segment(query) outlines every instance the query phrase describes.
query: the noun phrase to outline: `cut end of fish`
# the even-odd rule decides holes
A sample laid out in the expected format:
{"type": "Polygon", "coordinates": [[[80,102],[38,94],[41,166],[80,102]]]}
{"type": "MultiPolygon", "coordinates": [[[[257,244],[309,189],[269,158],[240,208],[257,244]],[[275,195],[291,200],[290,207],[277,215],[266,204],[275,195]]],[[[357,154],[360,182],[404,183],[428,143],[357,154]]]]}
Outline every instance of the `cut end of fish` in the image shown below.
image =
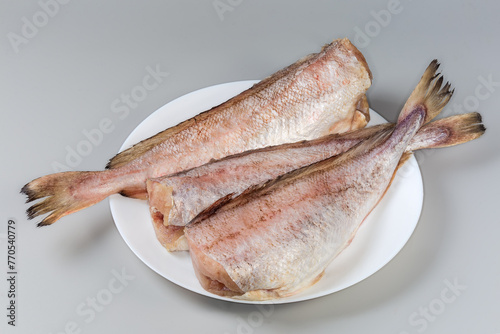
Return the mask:
{"type": "Polygon", "coordinates": [[[411,112],[418,108],[422,108],[426,113],[424,123],[426,123],[430,121],[439,114],[452,97],[454,90],[450,90],[451,86],[449,82],[443,85],[444,80],[442,74],[436,73],[440,65],[436,59],[429,64],[419,83],[416,87],[407,101],[402,111],[399,116],[398,121],[399,122],[406,118],[411,112]]]}
{"type": "Polygon", "coordinates": [[[348,38],[342,38],[344,39],[339,39],[334,41],[330,44],[324,46],[323,49],[337,42],[342,43],[342,45],[352,53],[357,59],[367,72],[371,82],[373,79],[372,73],[364,56],[355,45],[354,46],[348,38]]]}
{"type": "Polygon", "coordinates": [[[175,251],[188,250],[187,242],[184,236],[184,227],[182,226],[171,225],[169,219],[170,213],[174,205],[172,196],[173,188],[166,186],[159,182],[153,179],[147,180],[147,189],[149,200],[149,209],[154,231],[157,238],[161,245],[169,251],[175,251]]]}

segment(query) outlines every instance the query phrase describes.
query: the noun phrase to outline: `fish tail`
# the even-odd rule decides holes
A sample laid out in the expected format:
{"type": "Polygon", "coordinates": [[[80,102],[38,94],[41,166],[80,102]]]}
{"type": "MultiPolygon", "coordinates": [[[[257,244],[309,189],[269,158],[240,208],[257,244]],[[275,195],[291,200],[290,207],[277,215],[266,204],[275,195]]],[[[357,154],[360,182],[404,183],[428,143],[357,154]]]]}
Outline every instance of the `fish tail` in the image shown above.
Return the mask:
{"type": "Polygon", "coordinates": [[[69,214],[83,209],[97,203],[117,191],[112,187],[112,182],[107,182],[103,177],[105,172],[88,172],[72,171],[47,175],[36,179],[25,185],[21,190],[27,197],[26,203],[41,199],[42,200],[28,208],[26,212],[29,220],[41,215],[48,214],[37,226],[43,226],[50,225],[62,217],[69,214]]]}
{"type": "Polygon", "coordinates": [[[428,123],[421,128],[414,137],[407,148],[407,151],[411,151],[429,148],[440,148],[452,146],[464,143],[478,138],[483,135],[486,129],[482,122],[482,118],[480,114],[476,112],[464,114],[444,118],[428,123]]]}
{"type": "Polygon", "coordinates": [[[417,109],[423,109],[425,112],[424,124],[430,121],[440,113],[444,107],[449,101],[453,94],[454,90],[450,90],[451,86],[449,82],[443,85],[443,76],[437,72],[439,65],[438,60],[433,60],[427,68],[418,84],[405,104],[402,111],[399,116],[398,123],[405,119],[412,112],[417,109]]]}

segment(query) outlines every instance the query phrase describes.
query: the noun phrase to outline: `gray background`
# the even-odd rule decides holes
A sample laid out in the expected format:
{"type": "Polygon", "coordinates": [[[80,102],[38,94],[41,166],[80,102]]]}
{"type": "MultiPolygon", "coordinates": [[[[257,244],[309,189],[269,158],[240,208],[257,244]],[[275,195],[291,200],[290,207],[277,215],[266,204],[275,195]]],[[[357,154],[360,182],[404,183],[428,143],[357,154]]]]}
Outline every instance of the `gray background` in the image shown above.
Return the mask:
{"type": "Polygon", "coordinates": [[[2,172],[0,250],[1,267],[6,268],[6,225],[9,218],[17,222],[17,327],[7,326],[7,279],[0,279],[0,328],[7,333],[167,333],[271,333],[285,330],[290,333],[463,333],[500,334],[499,193],[500,184],[498,147],[500,114],[499,19],[500,3],[496,1],[392,1],[252,1],[246,0],[190,1],[71,1],[49,9],[52,16],[41,14],[42,6],[38,1],[0,1],[0,91],[2,172]],[[189,292],[160,277],[139,260],[125,244],[114,225],[107,201],[65,218],[51,227],[37,229],[34,222],[26,220],[24,198],[18,191],[29,180],[53,172],[54,163],[64,163],[69,149],[76,149],[85,136],[82,131],[94,129],[107,117],[114,127],[73,169],[82,170],[102,169],[109,158],[114,155],[130,132],[146,117],[166,103],[193,90],[225,82],[263,78],[334,39],[347,36],[363,51],[375,78],[368,94],[371,107],[392,122],[430,60],[438,57],[443,72],[457,90],[445,112],[445,116],[478,109],[489,131],[482,138],[466,145],[417,155],[424,182],[424,204],[419,224],[406,246],[391,262],[373,276],[345,290],[315,300],[260,309],[256,307],[215,300],[189,292]],[[170,74],[122,119],[113,111],[112,102],[141,85],[148,66],[170,74]],[[105,296],[115,272],[123,272],[130,278],[93,317],[85,303],[97,296],[105,296]],[[23,27],[38,20],[37,32],[23,27]],[[449,285],[458,284],[458,289],[450,290],[449,285]],[[484,81],[494,82],[486,88],[484,81]]]}

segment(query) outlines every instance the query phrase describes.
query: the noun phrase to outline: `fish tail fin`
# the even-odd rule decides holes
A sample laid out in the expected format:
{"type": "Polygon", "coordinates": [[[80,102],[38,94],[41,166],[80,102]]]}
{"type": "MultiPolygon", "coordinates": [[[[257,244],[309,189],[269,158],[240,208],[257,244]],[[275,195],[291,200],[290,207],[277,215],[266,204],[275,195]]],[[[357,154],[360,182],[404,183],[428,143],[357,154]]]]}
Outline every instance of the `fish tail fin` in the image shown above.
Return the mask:
{"type": "Polygon", "coordinates": [[[172,136],[190,126],[194,123],[194,119],[190,119],[183,122],[174,127],[160,132],[153,136],[143,140],[128,148],[120,152],[110,159],[104,169],[115,169],[123,166],[135,160],[150,151],[155,147],[159,145],[172,136]]]}
{"type": "Polygon", "coordinates": [[[423,109],[425,112],[424,124],[430,121],[440,113],[444,107],[449,101],[453,94],[454,90],[450,90],[451,86],[449,82],[443,85],[443,75],[436,73],[440,65],[437,60],[433,60],[429,65],[423,75],[420,81],[405,104],[402,111],[399,116],[398,123],[407,117],[413,111],[417,109],[423,109]]]}
{"type": "Polygon", "coordinates": [[[26,203],[41,199],[43,199],[26,210],[26,212],[29,220],[41,215],[48,214],[38,225],[39,227],[49,225],[66,215],[78,211],[95,204],[115,192],[109,181],[102,178],[104,172],[91,172],[72,171],[68,172],[56,173],[38,178],[26,184],[21,190],[27,197],[26,203]]]}
{"type": "Polygon", "coordinates": [[[482,119],[480,114],[476,112],[466,114],[456,115],[431,122],[423,126],[412,139],[406,151],[411,151],[428,148],[440,148],[452,146],[464,143],[476,139],[483,135],[486,129],[482,123],[482,119]]]}

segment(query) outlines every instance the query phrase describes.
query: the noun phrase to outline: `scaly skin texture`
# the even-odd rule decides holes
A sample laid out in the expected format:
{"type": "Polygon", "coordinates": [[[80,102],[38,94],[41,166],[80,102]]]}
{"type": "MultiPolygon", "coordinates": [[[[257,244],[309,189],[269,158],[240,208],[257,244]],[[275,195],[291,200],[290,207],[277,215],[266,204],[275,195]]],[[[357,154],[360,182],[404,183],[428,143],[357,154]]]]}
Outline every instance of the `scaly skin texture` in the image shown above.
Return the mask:
{"type": "Polygon", "coordinates": [[[49,225],[66,214],[77,211],[94,204],[114,193],[136,198],[146,198],[146,180],[174,173],[201,165],[211,160],[248,150],[302,140],[317,138],[332,132],[342,132],[366,126],[367,116],[357,111],[357,107],[365,102],[365,93],[371,84],[371,73],[362,54],[345,38],[326,45],[318,54],[312,54],[267,78],[237,96],[214,108],[139,143],[110,160],[107,171],[59,173],[37,179],[27,184],[21,191],[28,195],[28,201],[49,197],[27,210],[30,218],[45,213],[52,213],[42,221],[40,225],[49,225]]]}

